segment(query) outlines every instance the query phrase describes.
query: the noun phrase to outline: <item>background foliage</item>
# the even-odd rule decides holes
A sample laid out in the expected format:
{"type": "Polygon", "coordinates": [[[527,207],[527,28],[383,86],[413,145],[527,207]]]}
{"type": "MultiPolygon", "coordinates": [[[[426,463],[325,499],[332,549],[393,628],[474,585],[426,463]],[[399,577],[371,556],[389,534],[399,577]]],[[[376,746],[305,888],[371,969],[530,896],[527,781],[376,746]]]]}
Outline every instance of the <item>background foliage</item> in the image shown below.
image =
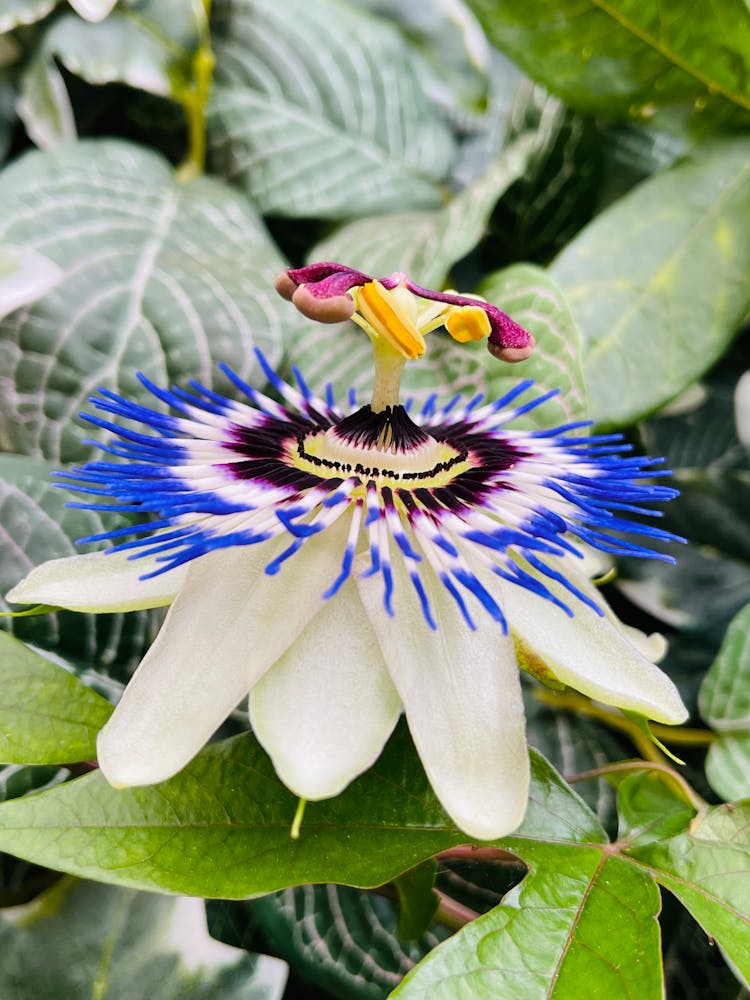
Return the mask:
{"type": "MultiPolygon", "coordinates": [[[[159,788],[114,793],[92,768],[95,733],[160,624],[158,611],[99,617],[61,613],[5,620],[0,640],[0,887],[3,1000],[57,996],[142,996],[227,998],[542,997],[747,997],[750,947],[750,399],[738,383],[750,356],[750,12],[743,0],[557,0],[214,0],[1,0],[0,14],[0,594],[42,560],[72,553],[75,538],[104,529],[104,516],[65,508],[48,472],[96,453],[75,415],[97,385],[138,397],[137,369],[158,381],[197,378],[224,391],[218,359],[261,386],[253,346],[284,368],[298,363],[311,386],[368,387],[368,344],[350,329],[310,328],[271,290],[271,278],[288,263],[337,258],[376,275],[402,268],[423,284],[480,292],[533,331],[539,350],[511,373],[563,391],[534,417],[547,424],[590,416],[601,428],[625,428],[636,444],[665,457],[683,494],[666,512],[665,525],[690,539],[676,565],[621,564],[606,592],[624,621],[670,637],[666,666],[693,712],[690,729],[668,736],[686,763],[676,767],[625,717],[574,695],[527,687],[534,776],[529,813],[517,834],[495,845],[471,846],[439,808],[402,726],[374,768],[336,799],[309,806],[299,843],[287,836],[295,805],[238,714],[183,773],[159,788]],[[208,898],[206,926],[200,902],[142,893],[146,889],[208,898]]],[[[409,373],[411,393],[504,392],[510,377],[481,347],[471,352],[436,338],[425,364],[409,373]]]]}

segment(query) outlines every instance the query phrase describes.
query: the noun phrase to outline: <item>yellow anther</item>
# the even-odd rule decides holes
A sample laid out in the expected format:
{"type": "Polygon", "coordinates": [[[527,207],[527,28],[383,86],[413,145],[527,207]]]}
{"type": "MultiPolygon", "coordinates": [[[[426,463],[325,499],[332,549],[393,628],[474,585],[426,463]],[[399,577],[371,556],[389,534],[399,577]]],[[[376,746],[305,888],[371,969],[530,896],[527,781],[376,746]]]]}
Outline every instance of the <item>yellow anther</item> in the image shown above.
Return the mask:
{"type": "Polygon", "coordinates": [[[424,338],[402,306],[390,292],[378,280],[372,280],[356,290],[356,301],[357,311],[379,336],[405,358],[414,359],[423,355],[425,348],[424,338]]]}
{"type": "Polygon", "coordinates": [[[451,311],[445,321],[446,328],[453,339],[460,343],[466,343],[470,341],[479,341],[488,336],[491,331],[491,323],[485,311],[478,306],[462,306],[451,311]]]}

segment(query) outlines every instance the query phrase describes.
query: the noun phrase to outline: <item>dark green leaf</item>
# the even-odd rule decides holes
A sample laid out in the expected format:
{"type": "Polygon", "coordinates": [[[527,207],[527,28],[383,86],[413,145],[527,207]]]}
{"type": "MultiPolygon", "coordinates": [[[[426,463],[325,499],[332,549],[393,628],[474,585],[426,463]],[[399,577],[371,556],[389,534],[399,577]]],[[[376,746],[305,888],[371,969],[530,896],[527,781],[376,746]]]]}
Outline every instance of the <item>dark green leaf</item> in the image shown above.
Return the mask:
{"type": "Polygon", "coordinates": [[[125,142],[93,141],[66,146],[54,154],[31,152],[5,170],[0,201],[0,240],[41,250],[64,270],[64,281],[26,310],[15,313],[0,326],[0,367],[6,374],[0,389],[0,434],[6,448],[62,461],[86,458],[92,449],[81,441],[97,429],[83,430],[73,422],[91,391],[101,385],[142,400],[148,395],[134,376],[139,369],[159,383],[196,377],[205,383],[215,381],[215,360],[224,360],[242,374],[263,381],[252,347],[260,346],[275,365],[281,353],[281,327],[293,311],[273,291],[272,280],[284,264],[260,220],[242,196],[216,180],[203,177],[181,183],[167,162],[154,153],[125,142]]]}
{"type": "Polygon", "coordinates": [[[501,5],[490,0],[469,0],[494,43],[513,57],[529,75],[545,84],[573,107],[613,115],[653,114],[654,106],[694,102],[701,111],[708,104],[724,117],[734,112],[750,110],[750,86],[745,68],[750,58],[750,12],[740,0],[696,0],[686,9],[680,0],[664,0],[660,3],[637,0],[561,0],[552,9],[545,0],[505,0],[501,5]]]}
{"type": "Polygon", "coordinates": [[[534,147],[527,169],[502,195],[490,221],[488,242],[483,249],[483,257],[495,267],[497,259],[511,261],[520,260],[544,262],[565,245],[591,217],[597,203],[602,158],[600,138],[592,120],[569,109],[541,88],[527,81],[519,89],[510,117],[510,135],[533,133],[534,147]]]}
{"type": "Polygon", "coordinates": [[[425,933],[418,941],[404,942],[396,936],[397,909],[391,901],[375,894],[337,885],[307,885],[289,889],[241,905],[249,915],[253,931],[260,936],[263,948],[284,959],[305,978],[341,1000],[384,1000],[407,972],[447,935],[447,931],[437,927],[425,933]]]}
{"type": "Polygon", "coordinates": [[[0,915],[0,945],[4,958],[0,970],[0,995],[6,1000],[57,1000],[61,998],[106,997],[110,1000],[131,1000],[136,995],[155,1000],[281,1000],[287,972],[281,962],[252,956],[209,938],[201,900],[172,898],[63,879],[27,908],[21,921],[0,915]]]}
{"type": "Polygon", "coordinates": [[[61,667],[45,659],[14,638],[0,633],[0,686],[4,694],[0,710],[0,761],[5,763],[42,764],[64,763],[92,759],[95,755],[96,734],[112,712],[109,703],[61,667]]]}
{"type": "Polygon", "coordinates": [[[565,249],[550,269],[566,294],[584,337],[583,366],[593,418],[604,425],[626,424],[656,409],[688,386],[722,353],[750,305],[750,231],[744,222],[750,213],[750,139],[712,144],[691,159],[644,182],[596,218],[565,249]]]}
{"type": "Polygon", "coordinates": [[[407,941],[415,940],[425,934],[431,923],[439,905],[439,899],[434,890],[437,865],[432,859],[409,870],[396,878],[393,883],[398,894],[399,916],[397,935],[400,940],[407,941]]]}

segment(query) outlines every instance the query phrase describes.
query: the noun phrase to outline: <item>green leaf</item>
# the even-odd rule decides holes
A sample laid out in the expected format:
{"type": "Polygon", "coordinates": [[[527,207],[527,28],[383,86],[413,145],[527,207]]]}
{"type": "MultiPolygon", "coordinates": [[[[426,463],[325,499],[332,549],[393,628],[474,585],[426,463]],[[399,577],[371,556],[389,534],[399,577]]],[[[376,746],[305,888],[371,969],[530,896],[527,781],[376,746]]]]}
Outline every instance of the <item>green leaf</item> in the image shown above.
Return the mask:
{"type": "Polygon", "coordinates": [[[14,638],[0,632],[0,685],[3,691],[3,699],[0,705],[0,761],[5,763],[34,764],[66,763],[94,759],[96,735],[111,713],[111,704],[61,667],[50,662],[14,638]]]}
{"type": "Polygon", "coordinates": [[[398,928],[396,932],[399,939],[405,941],[415,940],[425,934],[435,915],[440,901],[434,890],[437,864],[431,859],[409,870],[396,878],[393,883],[398,894],[399,912],[398,928]]]}
{"type": "MultiPolygon", "coordinates": [[[[75,553],[74,539],[112,529],[126,523],[125,517],[65,507],[66,493],[54,486],[51,475],[52,465],[41,460],[12,455],[0,455],[0,544],[4,553],[0,565],[0,610],[7,611],[9,606],[2,597],[35,566],[49,559],[65,557],[75,553]]],[[[61,611],[56,613],[30,618],[0,619],[0,627],[9,629],[18,637],[96,667],[123,680],[137,665],[157,631],[162,614],[157,611],[140,611],[127,614],[89,615],[61,611]]]]}
{"type": "Polygon", "coordinates": [[[750,799],[750,732],[735,735],[727,734],[722,735],[710,746],[705,763],[706,777],[712,789],[726,801],[735,801],[743,799],[750,799]]]}
{"type": "Polygon", "coordinates": [[[651,769],[645,763],[642,771],[626,774],[618,784],[618,803],[619,823],[618,840],[626,840],[629,848],[667,839],[685,831],[696,813],[695,806],[686,799],[685,792],[678,779],[661,770],[651,769]]]}
{"type": "Polygon", "coordinates": [[[4,958],[0,972],[0,994],[6,1000],[49,1000],[62,997],[105,997],[109,1000],[130,1000],[136,994],[155,1000],[280,1000],[288,972],[282,962],[249,954],[216,941],[208,936],[202,901],[195,899],[176,899],[65,879],[52,887],[19,915],[7,910],[0,917],[0,945],[4,958]]]}
{"type": "Polygon", "coordinates": [[[421,59],[392,25],[336,0],[287,0],[283,5],[270,0],[223,0],[212,15],[217,66],[209,117],[209,147],[214,165],[226,178],[239,181],[264,213],[286,216],[345,218],[376,212],[436,206],[442,199],[438,185],[448,173],[454,149],[453,139],[437,108],[426,97],[415,65],[421,59]],[[325,44],[311,44],[311,39],[325,39],[325,44]]]}
{"type": "Polygon", "coordinates": [[[693,822],[690,830],[667,841],[657,841],[629,852],[637,861],[650,867],[656,879],[676,896],[703,928],[721,947],[746,979],[750,976],[750,896],[747,891],[750,872],[750,803],[717,807],[693,822]]]}
{"type": "Polygon", "coordinates": [[[724,350],[750,306],[750,235],[745,222],[750,212],[750,139],[713,143],[687,161],[644,182],[596,218],[565,248],[550,270],[567,295],[584,337],[584,370],[593,419],[605,425],[626,424],[654,410],[693,382],[724,350]]]}
{"type": "Polygon", "coordinates": [[[725,799],[731,801],[750,797],[750,603],[731,620],[718,654],[702,683],[699,695],[699,709],[703,718],[722,735],[711,745],[706,760],[706,776],[712,788],[725,799]]]}
{"type": "Polygon", "coordinates": [[[446,930],[435,926],[417,941],[404,942],[396,936],[398,916],[393,902],[375,894],[337,885],[303,885],[241,904],[228,904],[242,909],[249,917],[253,941],[261,940],[263,949],[285,960],[308,981],[342,1000],[384,1000],[407,972],[448,934],[446,930]]]}
{"type": "Polygon", "coordinates": [[[551,12],[546,0],[512,0],[499,4],[489,0],[469,0],[494,44],[509,54],[531,76],[545,84],[573,107],[611,115],[653,114],[653,105],[696,104],[700,110],[709,105],[725,117],[734,110],[750,111],[750,86],[745,69],[750,57],[750,12],[742,0],[695,0],[687,10],[680,0],[664,0],[660,3],[631,0],[560,0],[551,12]]]}
{"type": "Polygon", "coordinates": [[[750,731],[750,603],[735,616],[729,626],[720,650],[701,687],[699,698],[699,706],[702,717],[717,731],[730,733],[750,731]]]}
{"type": "MultiPolygon", "coordinates": [[[[446,335],[434,334],[428,337],[427,353],[418,365],[407,365],[403,379],[404,395],[410,395],[419,405],[435,392],[446,401],[455,393],[483,392],[491,399],[496,399],[517,384],[519,377],[537,379],[537,390],[562,388],[561,395],[534,411],[515,426],[548,427],[562,420],[586,418],[580,360],[580,335],[563,295],[545,271],[530,265],[517,265],[490,276],[479,292],[509,313],[536,336],[539,345],[529,360],[514,365],[512,375],[489,354],[484,343],[458,345],[446,335]]],[[[299,366],[312,386],[331,381],[338,398],[344,398],[352,385],[364,400],[371,390],[372,366],[370,341],[358,329],[347,323],[333,331],[330,326],[311,326],[287,344],[290,362],[299,366]]]]}
{"type": "Polygon", "coordinates": [[[0,34],[8,32],[21,25],[32,24],[44,18],[56,7],[57,0],[4,0],[0,14],[0,34]]]}
{"type": "Polygon", "coordinates": [[[660,908],[659,892],[651,877],[623,860],[592,847],[541,844],[532,848],[524,844],[523,855],[530,867],[529,875],[494,909],[474,921],[436,949],[393,993],[394,998],[452,1000],[458,995],[476,998],[512,997],[516,1000],[540,1000],[551,997],[606,996],[614,1000],[659,1000],[663,994],[659,929],[655,918],[660,908]]]}
{"type": "MultiPolygon", "coordinates": [[[[138,888],[235,898],[308,882],[337,882],[370,887],[390,880],[439,851],[466,842],[466,837],[444,814],[432,792],[402,724],[375,766],[334,799],[308,804],[299,841],[289,835],[298,800],[277,780],[268,758],[249,734],[207,746],[178,776],[155,787],[115,790],[96,772],[41,795],[0,805],[0,850],[81,876],[138,888]]],[[[533,778],[528,813],[516,837],[605,841],[603,831],[587,807],[542,758],[532,754],[533,778]]]]}
{"type": "Polygon", "coordinates": [[[51,153],[30,152],[5,170],[0,205],[0,240],[42,251],[64,270],[64,280],[27,310],[15,314],[0,325],[0,367],[7,375],[0,389],[0,434],[7,449],[63,461],[86,458],[92,449],[81,440],[90,433],[72,423],[91,391],[100,385],[140,400],[153,401],[134,376],[139,369],[158,383],[194,377],[211,384],[216,360],[223,359],[244,377],[263,383],[252,347],[261,347],[273,365],[279,361],[282,322],[289,322],[290,307],[273,292],[272,279],[285,264],[246,199],[218,181],[203,177],[181,183],[165,159],[128,142],[87,140],[51,153]]]}
{"type": "Polygon", "coordinates": [[[529,135],[522,135],[506,148],[479,179],[459,193],[443,208],[421,212],[413,211],[371,216],[344,225],[310,251],[309,260],[330,260],[341,261],[366,273],[383,276],[397,270],[405,270],[414,281],[426,287],[439,288],[444,285],[451,267],[474,248],[484,234],[491,213],[502,193],[525,172],[534,146],[534,139],[529,135]]]}
{"type": "Polygon", "coordinates": [[[62,277],[61,269],[48,258],[38,253],[24,248],[0,247],[0,317],[36,300],[56,285],[62,277]]]}

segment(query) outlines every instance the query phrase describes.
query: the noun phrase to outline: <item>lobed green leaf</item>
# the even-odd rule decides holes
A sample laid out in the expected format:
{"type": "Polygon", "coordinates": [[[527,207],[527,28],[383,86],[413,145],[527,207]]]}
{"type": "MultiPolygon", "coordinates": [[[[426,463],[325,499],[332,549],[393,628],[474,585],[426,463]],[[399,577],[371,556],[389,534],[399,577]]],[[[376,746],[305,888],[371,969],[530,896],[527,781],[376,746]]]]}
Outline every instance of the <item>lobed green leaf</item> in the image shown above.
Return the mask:
{"type": "Polygon", "coordinates": [[[506,996],[526,1000],[580,998],[582,988],[618,1000],[636,996],[641,1000],[659,1000],[664,991],[659,957],[660,937],[656,916],[660,908],[659,892],[651,877],[623,860],[592,847],[547,844],[523,845],[523,855],[531,869],[521,884],[505,897],[502,904],[471,923],[436,949],[393,993],[394,998],[452,1000],[459,995],[485,1000],[506,996]]]}

